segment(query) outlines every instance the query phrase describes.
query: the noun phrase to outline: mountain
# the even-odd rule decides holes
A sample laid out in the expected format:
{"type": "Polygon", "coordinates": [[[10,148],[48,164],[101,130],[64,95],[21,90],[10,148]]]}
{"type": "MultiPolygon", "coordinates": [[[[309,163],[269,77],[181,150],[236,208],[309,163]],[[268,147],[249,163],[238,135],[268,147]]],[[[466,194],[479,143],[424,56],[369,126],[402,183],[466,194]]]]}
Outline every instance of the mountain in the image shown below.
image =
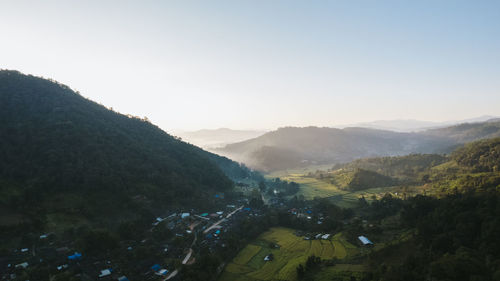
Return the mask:
{"type": "Polygon", "coordinates": [[[405,155],[416,151],[430,153],[445,150],[453,144],[447,138],[423,135],[414,133],[402,133],[362,128],[347,128],[343,129],[310,127],[303,128],[287,127],[263,135],[257,138],[238,143],[228,145],[221,149],[217,150],[217,152],[228,157],[245,163],[251,167],[267,171],[292,168],[316,164],[328,164],[348,162],[358,158],[381,156],[405,155]]]}
{"type": "Polygon", "coordinates": [[[470,142],[482,139],[493,138],[500,136],[500,120],[496,119],[492,119],[485,122],[479,123],[465,123],[444,128],[432,129],[425,131],[420,134],[433,137],[443,137],[448,138],[458,143],[463,143],[470,142]]]}
{"type": "Polygon", "coordinates": [[[387,130],[399,132],[414,132],[423,131],[429,129],[438,128],[456,125],[466,123],[475,123],[486,122],[498,118],[494,116],[488,115],[484,115],[479,117],[461,120],[438,122],[409,119],[403,120],[404,119],[392,120],[378,120],[370,122],[364,122],[346,126],[340,126],[340,128],[353,127],[371,128],[372,129],[387,130]]]}
{"type": "Polygon", "coordinates": [[[148,211],[195,205],[202,207],[212,203],[208,196],[217,192],[231,192],[234,183],[228,178],[251,177],[253,172],[226,158],[218,156],[186,143],[166,133],[146,120],[117,113],[83,97],[66,86],[55,82],[13,71],[1,70],[0,75],[0,165],[0,208],[3,214],[10,213],[14,216],[44,221],[49,216],[53,219],[59,214],[66,216],[82,216],[92,221],[120,218],[134,217],[148,211]]]}
{"type": "Polygon", "coordinates": [[[293,127],[281,128],[275,131],[269,132],[257,138],[229,145],[217,150],[217,153],[247,164],[251,167],[265,171],[272,171],[321,164],[345,163],[357,159],[369,157],[407,155],[413,153],[449,153],[457,146],[464,143],[476,140],[500,136],[500,122],[468,123],[444,128],[434,129],[416,133],[405,133],[364,128],[346,128],[342,129],[310,127],[302,128],[293,127]]]}
{"type": "Polygon", "coordinates": [[[358,127],[376,129],[383,130],[387,130],[399,132],[409,132],[420,131],[428,128],[441,126],[442,124],[438,122],[415,120],[409,119],[407,120],[378,120],[370,122],[357,123],[346,127],[358,127]]]}
{"type": "Polygon", "coordinates": [[[184,140],[195,145],[208,149],[218,148],[231,143],[239,142],[250,139],[258,137],[264,134],[266,131],[250,130],[234,130],[226,128],[221,128],[213,130],[205,129],[196,131],[192,131],[176,132],[176,135],[180,137],[184,140]]]}

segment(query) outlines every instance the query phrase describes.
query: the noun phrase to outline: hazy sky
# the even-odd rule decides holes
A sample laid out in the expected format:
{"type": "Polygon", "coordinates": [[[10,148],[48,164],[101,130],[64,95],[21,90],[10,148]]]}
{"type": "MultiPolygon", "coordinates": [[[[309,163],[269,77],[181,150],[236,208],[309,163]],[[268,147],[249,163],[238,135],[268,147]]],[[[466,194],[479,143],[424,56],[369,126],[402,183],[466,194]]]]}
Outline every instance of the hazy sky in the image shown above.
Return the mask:
{"type": "Polygon", "coordinates": [[[500,1],[409,1],[278,1],[274,0],[252,1],[235,0],[221,1],[123,1],[44,1],[0,0],[0,68],[15,69],[26,73],[55,79],[79,91],[82,95],[123,113],[145,116],[166,130],[228,127],[235,128],[272,128],[288,125],[302,126],[311,125],[326,126],[382,119],[417,119],[439,121],[468,118],[486,114],[500,115],[500,1]]]}

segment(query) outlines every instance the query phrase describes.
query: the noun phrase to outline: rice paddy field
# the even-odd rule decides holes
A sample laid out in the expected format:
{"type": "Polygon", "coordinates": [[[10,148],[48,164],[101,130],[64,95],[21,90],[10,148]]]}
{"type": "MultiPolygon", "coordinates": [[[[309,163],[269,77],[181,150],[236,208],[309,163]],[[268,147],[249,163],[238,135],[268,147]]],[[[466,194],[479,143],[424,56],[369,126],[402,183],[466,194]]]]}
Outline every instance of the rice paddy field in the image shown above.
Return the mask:
{"type": "MultiPolygon", "coordinates": [[[[291,170],[289,171],[280,171],[267,175],[268,178],[274,178],[278,177],[282,180],[293,181],[300,185],[300,190],[296,195],[303,195],[306,200],[310,200],[316,197],[325,198],[330,198],[331,201],[340,207],[347,208],[354,207],[358,201],[363,195],[368,202],[374,196],[379,199],[387,193],[391,193],[395,197],[402,188],[398,186],[390,187],[381,187],[373,188],[357,191],[350,191],[341,189],[339,186],[312,177],[308,177],[307,174],[309,170],[291,170]]],[[[406,193],[411,196],[421,192],[423,190],[419,187],[407,187],[406,193]]]]}
{"type": "MultiPolygon", "coordinates": [[[[225,268],[221,276],[220,280],[225,281],[230,281],[285,280],[293,281],[297,279],[296,267],[300,264],[304,264],[308,257],[312,255],[318,256],[324,259],[331,259],[336,258],[341,260],[355,255],[359,253],[358,248],[346,241],[340,233],[333,236],[328,240],[304,240],[304,237],[295,235],[294,230],[286,228],[272,228],[260,236],[254,242],[247,245],[225,268]],[[271,261],[265,261],[264,259],[268,254],[273,254],[275,258],[271,261]]],[[[345,268],[351,266],[355,271],[362,270],[362,265],[343,265],[345,268]]],[[[340,270],[336,269],[337,271],[328,272],[323,274],[331,275],[340,270]]]]}

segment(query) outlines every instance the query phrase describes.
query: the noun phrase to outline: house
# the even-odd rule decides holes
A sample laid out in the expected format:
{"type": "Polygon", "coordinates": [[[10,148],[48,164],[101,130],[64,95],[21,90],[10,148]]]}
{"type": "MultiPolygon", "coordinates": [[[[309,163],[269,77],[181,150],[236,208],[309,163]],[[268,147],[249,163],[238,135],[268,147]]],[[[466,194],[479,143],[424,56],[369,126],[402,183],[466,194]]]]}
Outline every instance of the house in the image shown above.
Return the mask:
{"type": "Polygon", "coordinates": [[[182,219],[186,218],[190,216],[190,213],[182,213],[181,216],[182,219]]]}
{"type": "Polygon", "coordinates": [[[58,271],[65,269],[69,267],[68,264],[64,264],[64,265],[57,266],[57,270],[60,270],[58,271]]]}
{"type": "Polygon", "coordinates": [[[117,279],[119,281],[129,281],[129,280],[126,276],[122,276],[117,279]]]}
{"type": "Polygon", "coordinates": [[[163,276],[167,275],[168,271],[167,269],[160,269],[160,270],[155,273],[155,274],[159,276],[163,276]]]}
{"type": "Polygon", "coordinates": [[[28,262],[24,262],[19,264],[18,264],[14,267],[17,268],[24,268],[24,269],[28,267],[29,266],[28,262]]]}
{"type": "Polygon", "coordinates": [[[72,255],[68,256],[68,259],[71,260],[80,260],[82,258],[82,254],[77,252],[76,252],[72,255]]]}
{"type": "Polygon", "coordinates": [[[154,264],[151,268],[152,270],[156,272],[160,270],[161,268],[162,267],[158,264],[154,264]]]}
{"type": "Polygon", "coordinates": [[[322,236],[320,237],[324,240],[327,240],[330,236],[330,234],[325,234],[322,236]]]}
{"type": "Polygon", "coordinates": [[[20,250],[22,253],[23,251],[23,253],[28,251],[29,249],[28,248],[24,248],[20,250]]]}
{"type": "Polygon", "coordinates": [[[322,234],[317,234],[315,237],[315,239],[320,239],[322,236],[322,234]]]}
{"type": "Polygon", "coordinates": [[[359,236],[358,238],[364,246],[370,245],[374,245],[373,244],[367,237],[363,236],[359,236]]]}
{"type": "Polygon", "coordinates": [[[264,261],[272,261],[274,259],[274,255],[272,253],[268,255],[264,258],[264,261]]]}
{"type": "Polygon", "coordinates": [[[100,273],[99,278],[105,277],[111,275],[112,269],[103,269],[105,270],[101,270],[101,275],[100,273]]]}

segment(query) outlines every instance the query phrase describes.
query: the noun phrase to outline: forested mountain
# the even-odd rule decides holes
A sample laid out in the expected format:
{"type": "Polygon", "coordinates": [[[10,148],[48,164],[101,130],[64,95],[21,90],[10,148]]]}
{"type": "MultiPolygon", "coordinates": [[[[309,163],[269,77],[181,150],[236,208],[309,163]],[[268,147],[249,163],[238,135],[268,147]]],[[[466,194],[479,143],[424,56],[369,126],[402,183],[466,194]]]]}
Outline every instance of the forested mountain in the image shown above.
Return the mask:
{"type": "Polygon", "coordinates": [[[466,191],[490,191],[498,189],[500,182],[499,168],[500,164],[500,137],[468,143],[458,148],[449,155],[429,154],[413,154],[404,156],[368,158],[356,160],[346,164],[338,164],[325,171],[310,172],[307,176],[330,183],[347,190],[360,190],[369,188],[395,186],[404,187],[413,186],[419,189],[425,186],[427,191],[434,195],[441,196],[451,193],[466,191]]]}
{"type": "Polygon", "coordinates": [[[312,164],[326,164],[345,163],[357,159],[371,157],[406,155],[413,153],[448,153],[461,144],[475,140],[500,136],[500,122],[496,121],[489,122],[464,124],[445,128],[435,129],[417,133],[400,133],[389,131],[361,128],[347,128],[343,129],[310,127],[302,128],[292,127],[282,128],[265,134],[257,138],[238,143],[228,145],[218,150],[218,153],[247,164],[251,167],[265,171],[269,171],[308,166],[312,164]]]}
{"type": "Polygon", "coordinates": [[[448,138],[458,143],[464,143],[482,139],[498,137],[500,136],[500,120],[496,119],[493,119],[490,121],[479,123],[466,123],[444,128],[434,129],[428,130],[422,133],[423,135],[448,138]]]}
{"type": "Polygon", "coordinates": [[[0,207],[2,211],[25,216],[35,214],[43,220],[43,215],[52,213],[77,214],[95,218],[111,217],[129,212],[134,214],[144,206],[163,208],[195,204],[201,207],[210,203],[206,196],[217,192],[230,192],[234,183],[227,176],[235,179],[256,176],[253,172],[226,158],[209,153],[169,135],[146,120],[117,113],[79,95],[66,86],[53,81],[4,70],[0,72],[0,207]]]}

